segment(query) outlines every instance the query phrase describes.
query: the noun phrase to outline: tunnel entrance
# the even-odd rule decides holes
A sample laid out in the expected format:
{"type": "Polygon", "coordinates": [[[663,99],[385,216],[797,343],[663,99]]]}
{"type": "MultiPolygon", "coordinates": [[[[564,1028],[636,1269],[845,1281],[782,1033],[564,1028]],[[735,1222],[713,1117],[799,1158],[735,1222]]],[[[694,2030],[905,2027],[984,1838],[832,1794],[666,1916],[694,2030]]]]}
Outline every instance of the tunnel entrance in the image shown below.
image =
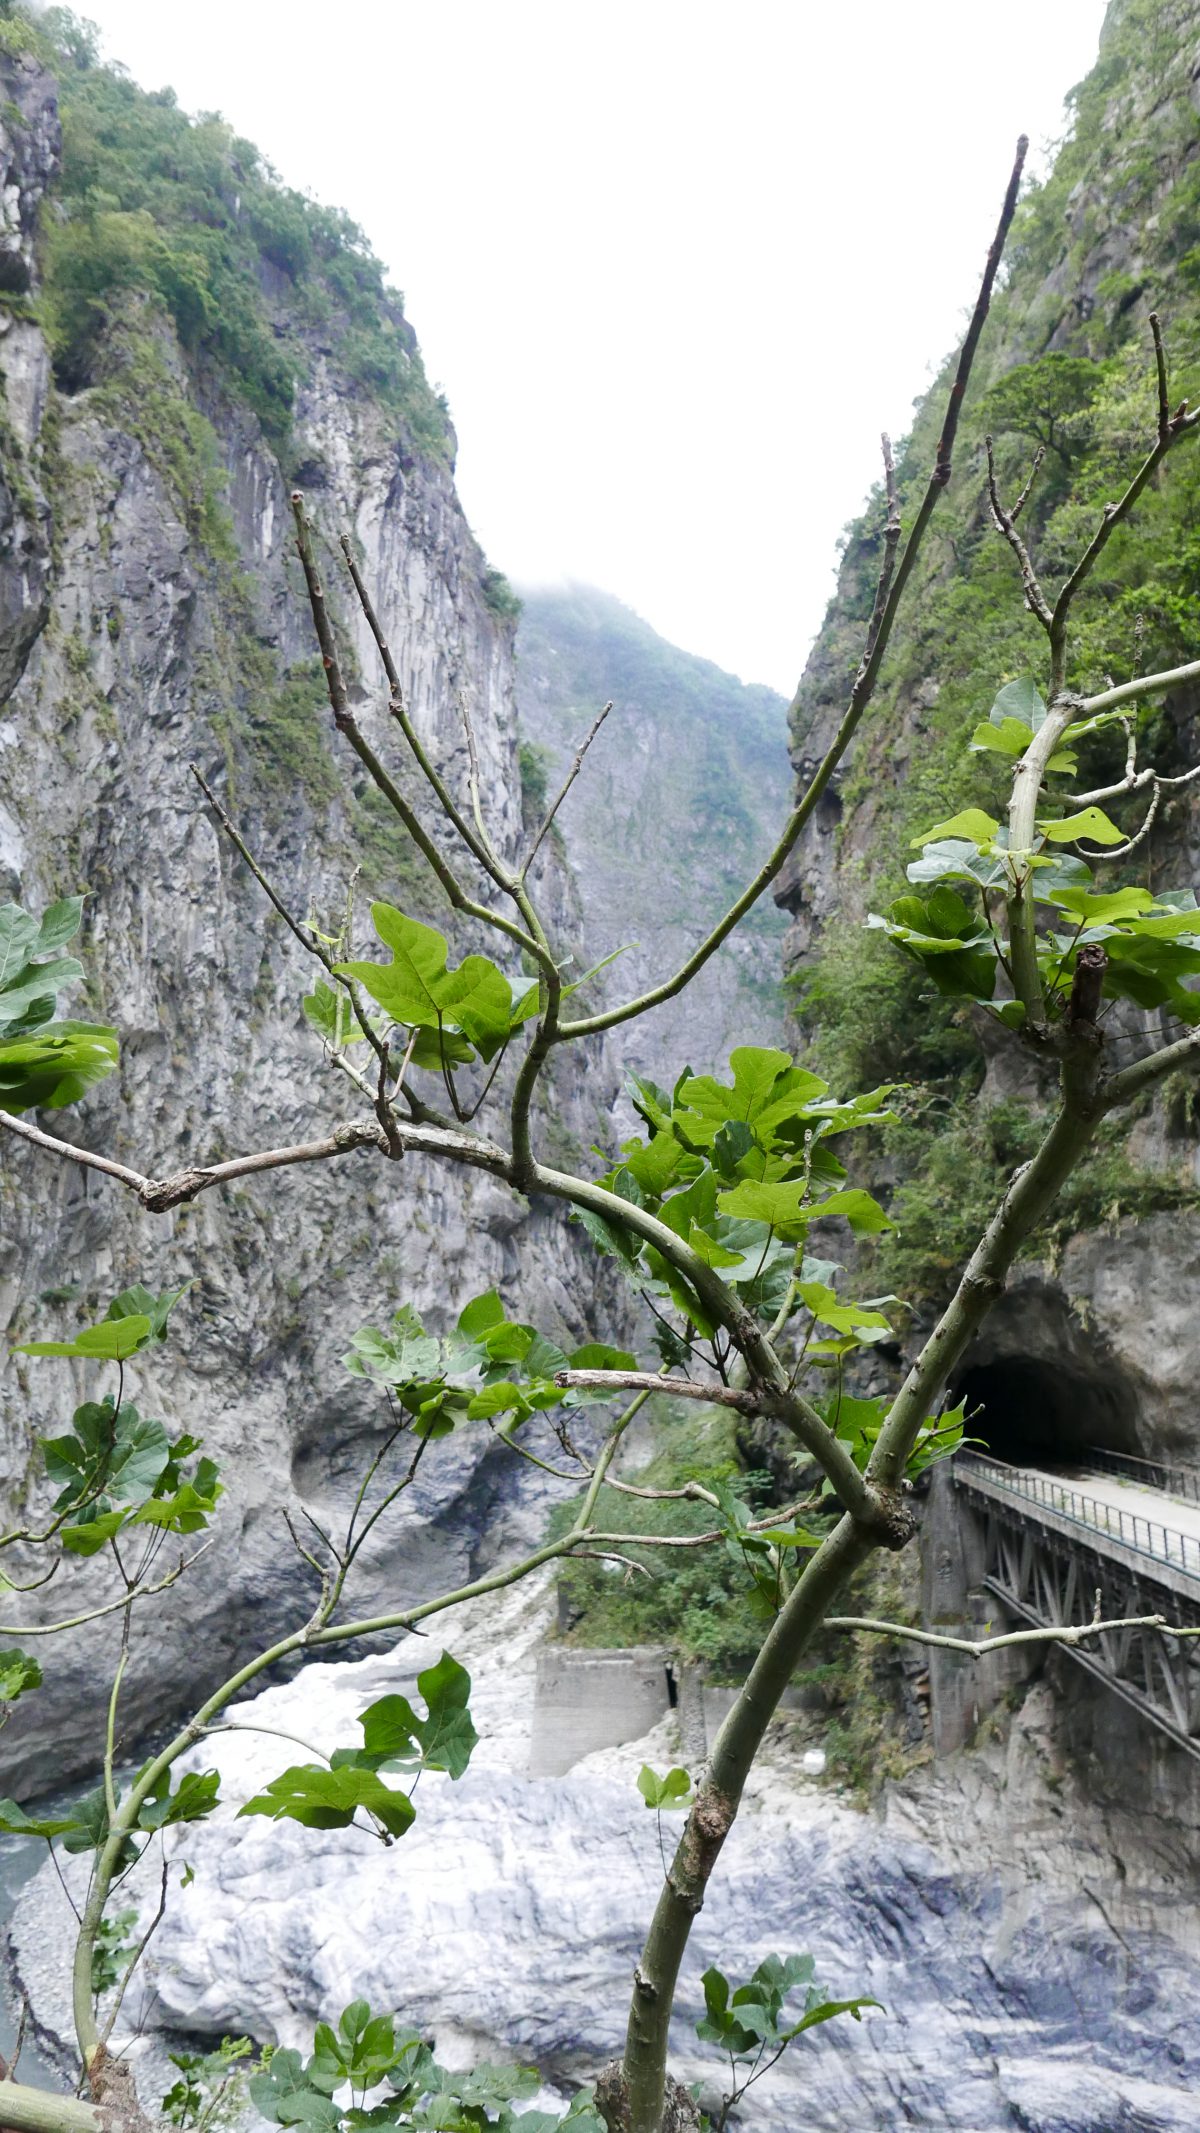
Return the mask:
{"type": "Polygon", "coordinates": [[[1071,1466],[1079,1464],[1089,1448],[1137,1454],[1140,1449],[1136,1404],[1131,1388],[1115,1371],[1101,1379],[1045,1357],[1011,1354],[969,1365],[953,1388],[953,1399],[966,1401],[964,1436],[980,1442],[997,1458],[1014,1465],[1071,1466]]]}

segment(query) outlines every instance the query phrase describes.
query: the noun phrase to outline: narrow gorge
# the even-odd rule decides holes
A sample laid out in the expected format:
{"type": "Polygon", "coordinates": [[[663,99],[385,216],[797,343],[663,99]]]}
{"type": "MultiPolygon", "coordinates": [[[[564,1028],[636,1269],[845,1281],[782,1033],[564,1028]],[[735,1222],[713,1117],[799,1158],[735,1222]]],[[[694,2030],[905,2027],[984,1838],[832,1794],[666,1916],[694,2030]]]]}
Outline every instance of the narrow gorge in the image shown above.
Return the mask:
{"type": "MultiPolygon", "coordinates": [[[[476,789],[506,864],[528,850],[596,712],[613,707],[530,871],[563,970],[597,1009],[674,971],[757,867],[836,729],[859,656],[886,527],[882,492],[848,532],[836,593],[791,707],[693,659],[608,595],[579,585],[515,592],[468,527],[454,487],[455,433],[402,307],[359,230],[280,184],[250,144],[99,62],[86,29],[0,10],[0,896],[35,911],[84,890],[82,1011],[120,1030],[121,1070],[46,1128],[154,1176],[326,1131],[355,1101],[302,1007],[314,969],[216,820],[191,772],[216,791],[279,897],[346,954],[369,955],[374,897],[445,931],[457,959],[475,943],[333,726],[294,540],[293,499],[309,514],[361,731],[395,765],[387,685],[337,546],[345,534],[384,624],[412,724],[465,813],[476,789]]],[[[1007,767],[966,746],[1000,686],[1036,671],[1042,648],[987,508],[985,436],[1011,471],[1041,450],[1028,539],[1060,558],[1113,490],[1155,410],[1150,309],[1162,313],[1176,394],[1200,392],[1200,0],[1112,0],[1096,65],[1072,97],[1068,138],[1023,201],[965,412],[955,473],[860,732],[776,885],[686,1000],[557,1052],[536,1109],[546,1162],[614,1156],[633,1119],[628,1078],[719,1074],[737,1044],[781,1045],[843,1095],[895,1083],[897,1122],[870,1139],[891,1229],[829,1243],[900,1317],[901,1332],[854,1357],[846,1381],[863,1397],[898,1385],[1050,1101],[1042,1076],[864,921],[899,897],[923,827],[1001,798],[1007,767]]],[[[824,1631],[769,1739],[686,1959],[672,2062],[715,2111],[721,2076],[695,2038],[707,1962],[744,1977],[769,1953],[810,1948],[831,1995],[868,1994],[880,2007],[801,2041],[729,2122],[771,2133],[1192,2133],[1200,2068],[1197,1757],[1061,1650],[985,1667],[824,1631]]],[[[557,2110],[621,2048],[630,1978],[662,1875],[661,1830],[636,1790],[640,1766],[698,1768],[761,1631],[736,1548],[695,1570],[685,1504],[672,1568],[655,1583],[612,1561],[574,1561],[448,1617],[445,1648],[470,1669],[479,1748],[462,1782],[430,1773],[404,1841],[235,1815],[299,1740],[324,1758],[352,1742],[364,1701],[414,1694],[443,1634],[376,1638],[344,1661],[281,1669],[188,1757],[226,1782],[214,1817],[164,1834],[173,1889],[116,2031],[152,2109],[180,2052],[245,2033],[259,2046],[300,2047],[353,1996],[398,2009],[452,2067],[515,2057],[541,2070],[540,2107],[557,2110]],[[563,1724],[548,1649],[588,1703],[599,1652],[650,1701],[562,1769],[537,1744],[563,1724]]],[[[188,1581],[132,1617],[119,1751],[132,1766],[207,1689],[313,1609],[320,1580],[293,1534],[342,1522],[391,1422],[380,1389],[342,1367],[353,1336],[409,1304],[436,1335],[484,1290],[560,1344],[656,1338],[665,1368],[687,1350],[559,1202],[409,1153],[397,1174],[361,1153],[248,1178],[162,1214],[6,1136],[0,1190],[0,1318],[8,1348],[88,1324],[129,1283],[182,1291],[168,1344],[136,1357],[138,1401],[218,1457],[228,1496],[188,1581]]],[[[1200,1141],[1194,1084],[1177,1075],[1102,1138],[1024,1255],[952,1386],[984,1451],[1040,1465],[1088,1449],[1200,1475],[1200,1141]]],[[[356,1563],[355,1612],[366,1618],[488,1573],[557,1532],[570,1489],[477,1422],[444,1439],[356,1563]]],[[[1096,687],[1200,654],[1200,453],[1193,443],[1146,492],[1079,622],[1096,687]]],[[[95,1778],[121,1631],[116,1617],[58,1639],[44,1686],[13,1705],[0,1738],[0,1792],[28,1803],[95,1778]]],[[[980,1572],[981,1520],[941,1467],[917,1484],[920,1541],[857,1579],[853,1612],[982,1633],[1009,1620],[980,1572]]],[[[632,1428],[613,1472],[685,1495],[699,1471],[790,1504],[812,1473],[781,1426],[682,1399],[632,1428]]],[[[45,1866],[11,1904],[8,1992],[27,1994],[45,2063],[65,2070],[71,2037],[69,1896],[45,1866]]],[[[10,1356],[0,1399],[0,1498],[15,1523],[49,1500],[34,1448],[99,1381],[91,1363],[10,1356]]],[[[1200,787],[1179,786],[1147,831],[1153,882],[1198,879],[1200,787]]],[[[1181,779],[1200,754],[1200,683],[1156,707],[1144,737],[1161,769],[1181,779]]],[[[930,464],[948,373],[919,404],[896,471],[906,513],[930,464]]],[[[1129,995],[1104,1036],[1133,1058],[1175,1024],[1129,995]]],[[[1093,741],[1090,783],[1121,776],[1124,735],[1093,741]]],[[[73,1567],[79,1610],[104,1600],[99,1568],[73,1567]]],[[[159,1897],[148,1867],[126,1891],[144,1925],[159,1897]]],[[[61,1611],[55,1584],[21,1601],[33,1623],[61,1611]]]]}

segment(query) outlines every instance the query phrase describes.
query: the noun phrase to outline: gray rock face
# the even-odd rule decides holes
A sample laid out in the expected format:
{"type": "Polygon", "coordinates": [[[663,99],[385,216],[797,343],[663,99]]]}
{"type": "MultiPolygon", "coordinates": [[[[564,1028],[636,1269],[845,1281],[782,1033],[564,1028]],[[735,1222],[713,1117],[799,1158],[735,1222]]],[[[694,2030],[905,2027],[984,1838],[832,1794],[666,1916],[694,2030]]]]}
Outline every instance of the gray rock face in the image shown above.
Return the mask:
{"type": "MultiPolygon", "coordinates": [[[[298,1005],[317,974],[217,831],[188,773],[193,761],[227,793],[243,830],[293,910],[336,925],[355,853],[365,857],[362,887],[430,913],[430,885],[409,845],[371,810],[356,763],[332,739],[295,557],[285,474],[250,416],[187,371],[170,327],[134,307],[111,324],[101,381],[69,398],[53,391],[40,329],[20,321],[0,341],[9,423],[22,448],[0,500],[0,658],[10,685],[0,735],[0,855],[6,893],[34,908],[86,885],[87,1010],[121,1029],[122,1070],[82,1108],[47,1122],[158,1177],[194,1161],[305,1138],[366,1106],[328,1064],[298,1005]],[[203,532],[204,496],[180,493],[176,445],[129,409],[144,390],[171,419],[204,403],[218,461],[209,471],[220,537],[203,532]],[[52,557],[42,495],[54,507],[52,557]]],[[[331,1513],[387,1418],[338,1365],[350,1333],[407,1301],[443,1325],[470,1295],[498,1282],[514,1308],[579,1340],[610,1325],[590,1250],[554,1209],[518,1204],[486,1179],[362,1157],[281,1173],[164,1216],[148,1216],[104,1181],[6,1142],[0,1202],[0,1327],[9,1341],[82,1323],[128,1280],[191,1286],[169,1354],[130,1374],[140,1407],[200,1436],[224,1466],[231,1508],[184,1597],[172,1592],[136,1622],[125,1738],[134,1737],[309,1611],[311,1575],[291,1548],[273,1499],[331,1513]]],[[[484,565],[443,463],[422,456],[373,403],[351,393],[316,344],[295,414],[296,455],[322,540],[349,529],[388,632],[417,728],[460,791],[467,767],[462,706],[473,715],[489,821],[503,850],[515,855],[522,833],[510,630],[483,598],[484,565]]],[[[498,1499],[516,1490],[483,1427],[434,1463],[403,1517],[382,1529],[357,1597],[365,1609],[451,1581],[494,1547],[498,1499]]],[[[95,1764],[99,1708],[116,1649],[102,1628],[57,1649],[47,1688],[18,1712],[3,1738],[4,1790],[26,1792],[95,1764]]],[[[79,1398],[109,1389],[89,1367],[17,1361],[6,1370],[0,1419],[0,1485],[11,1508],[43,1501],[31,1441],[62,1426],[79,1398]]],[[[2,89],[31,121],[5,146],[7,231],[26,249],[40,190],[52,179],[57,142],[47,77],[6,61],[2,89]]],[[[361,724],[391,762],[400,754],[366,627],[339,591],[333,550],[325,556],[361,724]]],[[[560,1070],[541,1128],[553,1150],[598,1138],[608,1085],[599,1054],[595,1072],[560,1070]]],[[[551,859],[539,883],[560,942],[573,924],[562,872],[551,859]]],[[[86,1569],[72,1583],[82,1605],[110,1595],[86,1569]]]]}

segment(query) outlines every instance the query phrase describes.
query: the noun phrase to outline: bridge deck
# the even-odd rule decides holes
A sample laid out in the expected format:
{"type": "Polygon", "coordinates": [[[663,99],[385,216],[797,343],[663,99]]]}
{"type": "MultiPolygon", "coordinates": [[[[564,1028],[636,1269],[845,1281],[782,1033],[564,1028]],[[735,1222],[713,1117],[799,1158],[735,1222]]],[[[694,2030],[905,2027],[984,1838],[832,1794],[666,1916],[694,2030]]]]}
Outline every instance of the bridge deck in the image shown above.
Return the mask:
{"type": "Polygon", "coordinates": [[[986,1562],[981,1584],[1020,1618],[1034,1626],[1078,1626],[1098,1605],[1102,1619],[1130,1625],[1100,1633],[1093,1644],[1071,1647],[1071,1659],[1101,1679],[1193,1756],[1200,1757],[1200,1639],[1177,1633],[1200,1627],[1200,1505],[1183,1496],[1093,1468],[1054,1473],[1015,1466],[970,1451],[956,1455],[953,1477],[981,1517],[986,1562]],[[1134,1628],[1131,1621],[1154,1613],[1171,1626],[1134,1628]]]}
{"type": "Polygon", "coordinates": [[[1020,1509],[1024,1516],[1068,1538],[1088,1542],[1100,1552],[1191,1600],[1200,1599],[1200,1505],[1137,1482],[1088,1468],[1055,1474],[1036,1468],[1010,1466],[969,1451],[955,1459],[955,1478],[959,1485],[1020,1509]]]}

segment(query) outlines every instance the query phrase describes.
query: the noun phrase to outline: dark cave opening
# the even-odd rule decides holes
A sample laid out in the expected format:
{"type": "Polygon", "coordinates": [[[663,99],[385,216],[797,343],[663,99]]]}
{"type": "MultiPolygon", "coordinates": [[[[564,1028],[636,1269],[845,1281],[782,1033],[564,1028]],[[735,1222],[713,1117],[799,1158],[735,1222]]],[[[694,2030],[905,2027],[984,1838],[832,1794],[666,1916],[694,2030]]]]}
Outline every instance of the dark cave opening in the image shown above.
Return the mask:
{"type": "Polygon", "coordinates": [[[1138,1454],[1140,1448],[1136,1403],[1130,1387],[1116,1371],[1101,1379],[1045,1357],[1003,1355],[968,1366],[954,1386],[954,1399],[965,1401],[964,1435],[1009,1464],[1041,1466],[1078,1465],[1089,1449],[1138,1454]]]}

